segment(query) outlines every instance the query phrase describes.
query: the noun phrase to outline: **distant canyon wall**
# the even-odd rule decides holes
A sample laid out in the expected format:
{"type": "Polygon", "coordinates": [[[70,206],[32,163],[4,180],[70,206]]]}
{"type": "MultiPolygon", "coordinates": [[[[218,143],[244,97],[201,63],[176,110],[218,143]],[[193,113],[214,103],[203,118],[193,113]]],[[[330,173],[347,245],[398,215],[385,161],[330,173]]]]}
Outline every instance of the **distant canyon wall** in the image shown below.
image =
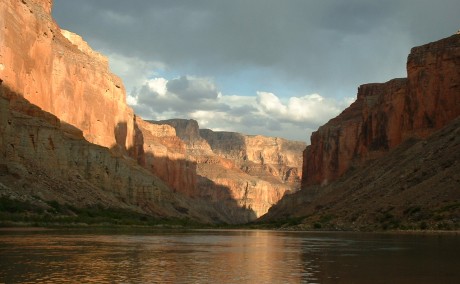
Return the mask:
{"type": "Polygon", "coordinates": [[[197,188],[193,195],[203,198],[211,202],[223,204],[236,201],[239,207],[248,209],[254,212],[254,215],[242,214],[243,221],[249,221],[264,214],[286,194],[291,193],[299,189],[300,183],[302,159],[300,154],[305,147],[305,143],[286,140],[281,138],[258,136],[252,136],[231,132],[217,132],[206,129],[200,129],[197,121],[182,119],[172,119],[156,122],[152,122],[160,125],[167,124],[173,126],[178,136],[185,142],[187,150],[187,159],[195,163],[197,171],[197,188]]]}
{"type": "MultiPolygon", "coordinates": [[[[234,222],[247,222],[263,214],[286,193],[297,189],[301,173],[300,154],[305,145],[281,139],[258,136],[252,137],[236,134],[243,137],[243,144],[235,144],[236,148],[225,151],[219,146],[229,142],[218,138],[219,133],[207,132],[205,140],[195,120],[173,120],[152,124],[135,115],[126,102],[126,94],[121,79],[110,72],[107,58],[92,49],[79,35],[60,29],[51,16],[52,0],[4,0],[0,4],[0,83],[7,99],[13,115],[21,113],[32,117],[20,121],[34,122],[44,116],[53,120],[49,136],[45,130],[50,126],[38,127],[17,123],[18,131],[16,138],[12,127],[5,126],[8,131],[2,132],[2,153],[9,156],[8,147],[25,145],[19,157],[26,157],[42,170],[52,171],[57,166],[64,165],[64,171],[75,171],[96,188],[110,191],[121,198],[133,197],[132,202],[138,204],[145,194],[148,204],[149,196],[157,193],[156,186],[137,187],[136,183],[145,180],[160,180],[151,175],[144,178],[146,172],[139,165],[162,180],[162,186],[170,188],[170,202],[168,210],[155,209],[159,215],[176,216],[171,204],[193,203],[183,206],[189,212],[200,212],[207,210],[208,217],[201,216],[202,220],[234,222]],[[76,135],[77,140],[59,138],[69,134],[76,135]],[[38,152],[33,148],[36,143],[45,148],[38,152]],[[125,175],[119,172],[119,164],[125,175]],[[186,197],[194,197],[194,203],[186,197]],[[203,208],[192,208],[198,204],[203,208]],[[79,160],[75,155],[83,155],[79,160]],[[67,147],[73,147],[73,153],[67,147]]],[[[25,159],[11,158],[16,162],[28,163],[25,159]]],[[[59,178],[64,178],[65,173],[61,172],[59,178]]]]}
{"type": "Polygon", "coordinates": [[[336,179],[344,174],[351,167],[360,165],[363,161],[379,157],[408,138],[415,136],[423,138],[441,128],[460,115],[460,33],[450,37],[412,49],[407,62],[407,78],[396,79],[383,83],[366,84],[359,87],[356,101],[340,114],[314,132],[311,137],[311,144],[304,150],[302,187],[314,184],[325,184],[336,179]]]}
{"type": "Polygon", "coordinates": [[[160,218],[188,218],[204,222],[233,222],[230,218],[218,214],[215,209],[203,202],[191,199],[171,191],[165,183],[129,158],[114,153],[105,147],[93,144],[85,140],[80,130],[61,121],[55,116],[40,109],[3,85],[0,86],[0,196],[14,196],[21,199],[29,197],[34,199],[39,198],[46,201],[56,200],[62,204],[68,204],[76,207],[99,206],[128,209],[160,218]]]}
{"type": "Polygon", "coordinates": [[[207,129],[202,129],[200,134],[210,145],[214,153],[224,158],[232,160],[239,168],[249,174],[261,176],[274,177],[280,182],[292,185],[294,188],[299,186],[301,174],[302,159],[297,155],[305,146],[305,142],[292,141],[276,137],[267,137],[259,135],[245,135],[233,132],[218,132],[207,129]]]}

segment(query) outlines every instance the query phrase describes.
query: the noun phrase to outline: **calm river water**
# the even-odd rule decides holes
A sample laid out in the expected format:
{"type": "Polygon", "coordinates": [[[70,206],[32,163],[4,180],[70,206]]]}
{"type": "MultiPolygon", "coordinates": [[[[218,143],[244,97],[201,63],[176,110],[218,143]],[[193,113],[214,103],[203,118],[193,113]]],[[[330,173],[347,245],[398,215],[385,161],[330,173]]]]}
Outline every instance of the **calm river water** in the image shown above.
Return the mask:
{"type": "Polygon", "coordinates": [[[27,232],[0,231],[0,283],[460,283],[460,236],[450,235],[427,235],[289,232],[241,230],[169,232],[121,232],[100,230],[91,232],[73,231],[49,231],[27,232]]]}

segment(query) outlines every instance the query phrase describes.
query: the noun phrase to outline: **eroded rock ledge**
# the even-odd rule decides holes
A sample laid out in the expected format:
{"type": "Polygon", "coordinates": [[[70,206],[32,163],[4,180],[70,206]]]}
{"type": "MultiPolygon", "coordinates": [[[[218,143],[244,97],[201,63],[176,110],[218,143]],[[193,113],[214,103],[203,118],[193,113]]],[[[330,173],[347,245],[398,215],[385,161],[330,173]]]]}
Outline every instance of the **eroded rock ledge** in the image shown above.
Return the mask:
{"type": "Polygon", "coordinates": [[[380,157],[410,137],[424,138],[441,128],[460,115],[460,35],[456,34],[450,37],[412,49],[407,62],[407,78],[396,79],[383,83],[366,84],[359,87],[356,101],[352,104],[338,116],[319,128],[311,137],[311,143],[304,152],[302,187],[314,184],[326,184],[338,178],[351,168],[361,165],[364,161],[380,157]]]}

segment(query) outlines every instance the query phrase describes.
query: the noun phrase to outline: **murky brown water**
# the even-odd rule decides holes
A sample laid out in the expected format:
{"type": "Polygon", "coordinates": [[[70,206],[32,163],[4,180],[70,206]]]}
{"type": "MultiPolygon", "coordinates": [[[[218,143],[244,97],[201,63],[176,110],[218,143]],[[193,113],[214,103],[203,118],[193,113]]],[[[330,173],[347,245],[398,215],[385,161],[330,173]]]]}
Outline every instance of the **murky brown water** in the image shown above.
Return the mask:
{"type": "Polygon", "coordinates": [[[338,233],[312,233],[261,231],[199,231],[177,232],[132,232],[96,231],[90,232],[74,231],[4,232],[0,233],[0,283],[460,283],[460,237],[451,235],[397,235],[338,233]]]}

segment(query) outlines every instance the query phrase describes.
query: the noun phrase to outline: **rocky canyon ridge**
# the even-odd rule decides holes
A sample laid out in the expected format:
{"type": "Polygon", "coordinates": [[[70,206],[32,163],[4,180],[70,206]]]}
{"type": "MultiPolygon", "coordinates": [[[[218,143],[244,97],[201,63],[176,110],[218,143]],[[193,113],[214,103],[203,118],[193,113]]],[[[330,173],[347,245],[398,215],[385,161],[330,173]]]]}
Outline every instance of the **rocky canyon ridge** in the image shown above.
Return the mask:
{"type": "Polygon", "coordinates": [[[301,228],[319,228],[366,229],[405,228],[458,229],[460,225],[460,131],[459,127],[460,105],[460,33],[447,38],[411,49],[407,62],[407,78],[394,79],[385,83],[366,84],[359,87],[356,101],[341,113],[312,134],[311,143],[304,152],[302,184],[302,191],[286,197],[265,216],[264,220],[280,220],[294,218],[301,228]]]}
{"type": "Polygon", "coordinates": [[[52,0],[5,0],[0,3],[0,201],[17,202],[31,206],[41,212],[74,216],[82,208],[117,209],[138,213],[147,218],[192,220],[204,223],[244,223],[257,219],[302,229],[318,228],[337,229],[412,229],[417,228],[458,229],[460,217],[460,140],[459,130],[460,100],[460,34],[412,49],[407,62],[407,78],[359,86],[357,100],[341,113],[313,133],[310,145],[278,138],[200,129],[197,121],[184,119],[147,121],[136,115],[126,103],[126,94],[122,81],[109,71],[108,60],[102,55],[92,50],[80,36],[60,29],[51,16],[52,0]]]}
{"type": "Polygon", "coordinates": [[[219,222],[238,223],[250,221],[262,215],[287,193],[299,189],[300,185],[303,143],[275,138],[200,130],[195,120],[174,120],[159,122],[148,122],[135,115],[126,102],[126,94],[122,81],[109,71],[107,58],[92,50],[80,36],[60,29],[51,16],[52,0],[7,0],[0,4],[0,80],[1,85],[0,148],[0,195],[37,204],[46,209],[49,200],[80,207],[98,205],[106,207],[119,207],[160,217],[188,218],[202,222],[219,222]]]}

